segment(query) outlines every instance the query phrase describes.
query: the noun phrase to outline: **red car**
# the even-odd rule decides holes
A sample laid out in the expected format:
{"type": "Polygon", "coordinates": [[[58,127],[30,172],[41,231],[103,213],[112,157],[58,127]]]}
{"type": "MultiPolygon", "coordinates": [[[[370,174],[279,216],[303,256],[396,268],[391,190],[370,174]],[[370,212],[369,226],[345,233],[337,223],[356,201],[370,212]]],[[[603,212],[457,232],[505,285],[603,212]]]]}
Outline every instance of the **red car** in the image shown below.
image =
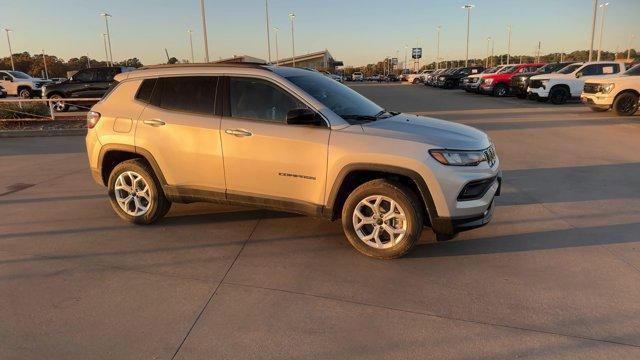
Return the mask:
{"type": "Polygon", "coordinates": [[[510,83],[511,77],[520,73],[532,72],[545,65],[544,63],[533,63],[531,64],[515,64],[507,67],[497,73],[482,76],[479,88],[480,93],[501,97],[509,95],[510,83]]]}

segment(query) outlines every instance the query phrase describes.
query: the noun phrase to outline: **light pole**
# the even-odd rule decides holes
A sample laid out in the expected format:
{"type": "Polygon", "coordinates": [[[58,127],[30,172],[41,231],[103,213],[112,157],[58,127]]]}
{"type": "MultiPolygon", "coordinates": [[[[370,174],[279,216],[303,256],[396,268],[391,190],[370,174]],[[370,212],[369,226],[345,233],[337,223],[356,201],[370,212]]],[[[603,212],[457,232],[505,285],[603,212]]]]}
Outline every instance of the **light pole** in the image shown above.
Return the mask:
{"type": "Polygon", "coordinates": [[[105,59],[106,57],[107,66],[111,66],[113,64],[110,64],[108,51],[107,44],[107,34],[104,33],[102,34],[104,46],[105,52],[105,59]]]}
{"type": "Polygon", "coordinates": [[[276,66],[280,65],[279,64],[279,54],[278,37],[279,28],[275,27],[273,28],[275,35],[275,40],[276,58],[276,66]]]}
{"type": "Polygon", "coordinates": [[[488,68],[489,66],[489,59],[490,55],[489,53],[490,49],[490,45],[491,37],[487,37],[487,44],[486,53],[487,55],[485,63],[485,67],[488,68]]]}
{"type": "Polygon", "coordinates": [[[105,19],[105,24],[107,33],[106,34],[108,42],[109,54],[109,60],[111,64],[112,67],[113,65],[113,60],[111,44],[109,27],[108,20],[109,17],[113,17],[110,14],[106,13],[101,13],[101,17],[102,15],[105,19]]]}
{"type": "Polygon", "coordinates": [[[491,39],[491,53],[490,62],[490,66],[492,66],[495,64],[493,63],[494,57],[495,41],[492,37],[491,39]]]}
{"type": "Polygon", "coordinates": [[[467,4],[462,7],[462,8],[467,10],[467,23],[466,44],[465,66],[466,68],[468,65],[469,45],[470,20],[470,17],[471,9],[475,6],[471,4],[467,4]]]}
{"type": "Polygon", "coordinates": [[[607,6],[611,3],[607,2],[602,4],[598,7],[602,8],[601,23],[600,35],[599,40],[598,50],[597,57],[597,61],[601,61],[601,57],[602,43],[605,24],[605,17],[607,6]]]}
{"type": "Polygon", "coordinates": [[[10,59],[13,72],[14,71],[15,71],[12,49],[11,50],[11,45],[9,33],[13,31],[13,30],[5,28],[5,29],[8,45],[10,55],[10,59]]]}
{"type": "Polygon", "coordinates": [[[627,53],[627,61],[631,60],[630,59],[630,54],[633,42],[633,40],[635,37],[635,35],[633,34],[630,35],[629,45],[627,53]]]}
{"type": "Polygon", "coordinates": [[[209,51],[208,46],[207,29],[206,25],[205,8],[204,0],[200,0],[201,13],[201,17],[203,30],[204,43],[205,57],[205,63],[209,63],[209,51]]]}
{"type": "Polygon", "coordinates": [[[437,42],[436,48],[437,46],[436,53],[436,71],[439,67],[440,49],[440,34],[442,27],[441,25],[440,25],[436,27],[437,33],[437,39],[436,44],[437,42]]]}
{"type": "Polygon", "coordinates": [[[267,42],[268,54],[268,63],[271,63],[271,57],[270,38],[270,34],[269,15],[269,11],[268,0],[265,0],[265,7],[266,27],[267,42]]]}
{"type": "Polygon", "coordinates": [[[407,64],[408,56],[407,58],[408,48],[409,48],[408,45],[405,45],[405,52],[404,59],[403,70],[403,74],[406,70],[407,68],[407,64]]]}
{"type": "Polygon", "coordinates": [[[192,38],[193,30],[189,29],[187,31],[189,35],[189,39],[191,58],[191,62],[192,64],[195,63],[193,45],[192,38]]]}
{"type": "Polygon", "coordinates": [[[295,41],[294,32],[295,14],[292,12],[291,11],[288,15],[290,19],[291,23],[291,29],[292,49],[292,63],[293,67],[296,67],[295,60],[295,41]]]}
{"type": "Polygon", "coordinates": [[[507,26],[508,34],[508,46],[507,61],[507,65],[511,64],[510,63],[511,42],[512,28],[512,26],[510,25],[507,26]]]}
{"type": "Polygon", "coordinates": [[[592,28],[590,44],[589,56],[588,61],[591,62],[592,60],[593,51],[594,47],[595,31],[597,15],[598,4],[598,0],[593,0],[593,7],[592,24],[592,28]]]}
{"type": "Polygon", "coordinates": [[[48,79],[48,71],[47,67],[45,51],[43,49],[42,51],[43,61],[44,65],[45,75],[45,79],[48,79]]]}
{"type": "Polygon", "coordinates": [[[87,55],[87,68],[91,68],[90,59],[88,52],[87,55]]]}

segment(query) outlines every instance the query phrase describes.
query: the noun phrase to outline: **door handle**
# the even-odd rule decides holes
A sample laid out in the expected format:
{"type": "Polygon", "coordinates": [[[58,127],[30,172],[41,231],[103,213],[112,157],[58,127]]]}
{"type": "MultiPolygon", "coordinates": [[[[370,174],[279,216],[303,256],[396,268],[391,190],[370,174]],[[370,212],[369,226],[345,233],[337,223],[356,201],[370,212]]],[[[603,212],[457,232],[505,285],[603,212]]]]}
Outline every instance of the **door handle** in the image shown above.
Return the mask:
{"type": "Polygon", "coordinates": [[[143,120],[144,124],[156,127],[165,125],[166,124],[165,122],[158,119],[152,119],[148,120],[143,120]]]}
{"type": "Polygon", "coordinates": [[[225,133],[238,137],[248,137],[253,135],[251,132],[243,129],[227,129],[226,128],[225,133]]]}

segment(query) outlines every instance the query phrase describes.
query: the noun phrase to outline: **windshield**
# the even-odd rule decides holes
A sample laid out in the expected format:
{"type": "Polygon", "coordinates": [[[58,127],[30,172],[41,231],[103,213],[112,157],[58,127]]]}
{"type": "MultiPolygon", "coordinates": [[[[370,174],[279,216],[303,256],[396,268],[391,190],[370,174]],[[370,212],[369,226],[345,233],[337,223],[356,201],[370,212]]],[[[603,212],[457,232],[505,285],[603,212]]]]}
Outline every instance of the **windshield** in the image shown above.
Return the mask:
{"type": "Polygon", "coordinates": [[[286,78],[338,115],[344,118],[365,117],[372,117],[366,120],[375,120],[380,114],[386,112],[382,108],[350,88],[326,77],[309,74],[310,75],[299,75],[286,78]]]}
{"type": "Polygon", "coordinates": [[[498,67],[493,67],[491,68],[485,69],[482,73],[486,74],[491,73],[497,72],[496,71],[500,68],[498,67]]]}
{"type": "Polygon", "coordinates": [[[19,71],[6,71],[14,77],[16,78],[23,79],[28,79],[32,78],[27,74],[19,71]]]}
{"type": "Polygon", "coordinates": [[[516,67],[517,66],[508,66],[504,68],[497,73],[503,74],[501,73],[509,73],[513,71],[516,67]]]}
{"type": "Polygon", "coordinates": [[[569,74],[573,72],[577,69],[583,65],[579,63],[575,63],[577,64],[573,64],[569,65],[558,71],[557,72],[557,73],[562,74],[569,74]]]}
{"type": "Polygon", "coordinates": [[[639,76],[640,74],[640,64],[638,64],[633,67],[625,72],[623,75],[630,76],[639,76]]]}

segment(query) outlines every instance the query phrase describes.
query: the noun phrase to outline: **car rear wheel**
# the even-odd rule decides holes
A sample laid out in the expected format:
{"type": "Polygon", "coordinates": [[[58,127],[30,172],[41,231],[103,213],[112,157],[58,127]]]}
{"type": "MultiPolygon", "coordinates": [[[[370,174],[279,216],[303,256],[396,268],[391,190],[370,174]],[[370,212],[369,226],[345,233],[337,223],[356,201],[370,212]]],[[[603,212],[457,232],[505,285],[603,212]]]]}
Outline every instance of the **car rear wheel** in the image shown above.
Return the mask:
{"type": "Polygon", "coordinates": [[[549,95],[549,99],[552,104],[558,105],[565,104],[569,98],[570,96],[568,90],[563,87],[555,87],[553,88],[552,88],[549,95]]]}
{"type": "Polygon", "coordinates": [[[421,81],[419,79],[415,78],[414,78],[412,82],[413,84],[417,84],[421,81]]]}
{"type": "Polygon", "coordinates": [[[506,86],[502,84],[499,84],[495,86],[493,90],[492,95],[498,97],[502,97],[507,96],[508,92],[508,90],[506,86]]]}
{"type": "Polygon", "coordinates": [[[619,116],[629,116],[634,115],[637,111],[639,107],[639,96],[635,94],[630,92],[626,92],[621,94],[617,96],[613,104],[613,108],[619,116]]]}
{"type": "Polygon", "coordinates": [[[348,197],[344,205],[342,213],[342,221],[343,229],[348,240],[354,248],[363,254],[372,257],[382,259],[391,259],[403,256],[413,248],[419,238],[423,228],[423,214],[416,194],[401,184],[383,179],[379,179],[365,183],[354,190],[348,197]]]}
{"type": "Polygon", "coordinates": [[[108,191],[111,205],[117,215],[126,221],[137,224],[150,224],[155,222],[167,214],[172,204],[165,196],[158,180],[150,166],[144,161],[140,159],[131,159],[123,162],[117,165],[110,174],[108,185],[108,191]]]}

